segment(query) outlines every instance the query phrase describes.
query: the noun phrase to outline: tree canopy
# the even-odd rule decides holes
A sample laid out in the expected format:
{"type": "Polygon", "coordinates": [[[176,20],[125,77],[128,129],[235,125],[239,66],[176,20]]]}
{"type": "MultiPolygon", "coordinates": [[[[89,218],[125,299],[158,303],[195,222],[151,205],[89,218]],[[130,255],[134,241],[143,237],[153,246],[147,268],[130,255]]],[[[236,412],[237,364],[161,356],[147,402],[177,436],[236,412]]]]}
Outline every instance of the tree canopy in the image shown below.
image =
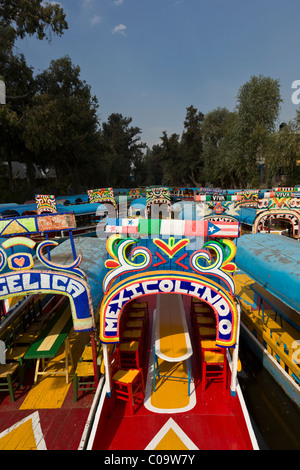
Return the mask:
{"type": "Polygon", "coordinates": [[[16,40],[31,36],[39,40],[51,41],[52,36],[62,36],[68,25],[65,13],[59,3],[39,0],[0,0],[0,76],[5,80],[7,97],[6,104],[0,106],[0,176],[1,180],[0,199],[4,201],[12,198],[20,202],[33,197],[33,192],[50,191],[57,194],[83,191],[87,189],[111,186],[116,187],[135,187],[151,185],[188,186],[212,186],[227,188],[269,187],[275,183],[290,185],[299,184],[300,172],[299,140],[300,130],[300,110],[292,122],[279,126],[280,107],[282,103],[279,80],[261,75],[252,77],[237,91],[236,106],[232,111],[220,107],[205,113],[192,104],[187,107],[182,133],[169,135],[167,130],[163,131],[159,143],[150,148],[142,141],[142,128],[132,124],[133,119],[115,110],[104,122],[100,122],[98,97],[92,95],[91,88],[81,77],[80,66],[73,64],[69,55],[52,61],[47,69],[36,75],[33,68],[27,64],[24,55],[14,48],[16,40]],[[27,177],[26,181],[15,180],[12,169],[12,161],[22,162],[27,168],[27,177]],[[37,178],[36,168],[43,170],[45,177],[41,179],[37,178]]]}

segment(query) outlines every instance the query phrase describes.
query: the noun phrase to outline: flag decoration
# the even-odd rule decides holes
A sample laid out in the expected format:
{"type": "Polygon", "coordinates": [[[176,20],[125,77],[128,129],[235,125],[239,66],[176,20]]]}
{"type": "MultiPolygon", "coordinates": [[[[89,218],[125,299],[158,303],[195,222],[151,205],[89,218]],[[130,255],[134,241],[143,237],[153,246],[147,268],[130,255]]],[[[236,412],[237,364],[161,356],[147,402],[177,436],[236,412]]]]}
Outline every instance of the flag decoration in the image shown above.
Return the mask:
{"type": "Polygon", "coordinates": [[[111,233],[122,233],[137,234],[138,232],[138,219],[124,219],[108,218],[107,221],[106,228],[105,226],[105,231],[111,233]]]}
{"type": "Polygon", "coordinates": [[[206,236],[207,232],[207,229],[208,221],[203,219],[201,220],[186,220],[184,221],[185,225],[185,230],[184,235],[187,236],[202,236],[202,237],[206,236]]]}
{"type": "Polygon", "coordinates": [[[227,222],[219,221],[212,221],[203,219],[199,220],[184,220],[162,219],[118,219],[108,218],[105,231],[109,233],[121,233],[147,235],[165,235],[181,237],[189,236],[190,237],[214,237],[237,238],[239,235],[239,225],[238,221],[227,222]]]}
{"type": "Polygon", "coordinates": [[[207,235],[211,237],[220,237],[237,238],[239,235],[239,224],[237,221],[229,222],[225,222],[221,221],[215,222],[208,221],[207,235]]]}

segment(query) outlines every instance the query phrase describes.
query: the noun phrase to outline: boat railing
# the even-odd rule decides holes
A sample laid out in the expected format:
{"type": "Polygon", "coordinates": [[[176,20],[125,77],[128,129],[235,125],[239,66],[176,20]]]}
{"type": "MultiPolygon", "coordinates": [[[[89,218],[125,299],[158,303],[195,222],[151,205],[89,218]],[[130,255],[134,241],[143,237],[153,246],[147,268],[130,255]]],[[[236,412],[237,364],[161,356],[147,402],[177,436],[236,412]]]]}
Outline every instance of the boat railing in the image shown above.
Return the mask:
{"type": "Polygon", "coordinates": [[[255,309],[245,304],[242,300],[242,321],[260,342],[265,346],[267,350],[277,361],[284,370],[294,379],[296,383],[300,384],[300,372],[298,356],[300,356],[299,351],[299,344],[297,340],[282,327],[282,324],[277,322],[271,317],[274,316],[274,312],[266,310],[265,308],[263,316],[260,308],[255,309]],[[267,314],[271,313],[271,316],[267,314]]]}

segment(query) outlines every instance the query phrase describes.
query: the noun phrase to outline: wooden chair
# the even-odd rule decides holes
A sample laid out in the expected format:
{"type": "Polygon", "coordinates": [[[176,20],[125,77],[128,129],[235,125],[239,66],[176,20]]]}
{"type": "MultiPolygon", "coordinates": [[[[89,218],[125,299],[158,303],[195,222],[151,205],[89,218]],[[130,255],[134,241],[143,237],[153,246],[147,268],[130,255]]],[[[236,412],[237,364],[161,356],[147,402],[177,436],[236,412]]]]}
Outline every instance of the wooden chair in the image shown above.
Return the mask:
{"type": "MultiPolygon", "coordinates": [[[[77,364],[75,372],[73,378],[73,398],[75,402],[78,400],[78,391],[94,391],[95,387],[94,366],[93,362],[92,345],[86,345],[82,354],[77,364]]],[[[101,347],[97,357],[97,365],[100,366],[103,358],[103,352],[101,347]]]]}
{"type": "Polygon", "coordinates": [[[128,320],[143,320],[145,324],[148,320],[148,318],[146,309],[134,309],[128,312],[128,320]]]}
{"type": "Polygon", "coordinates": [[[143,333],[142,329],[125,329],[122,333],[121,340],[124,341],[142,341],[143,339],[143,333]]]}
{"type": "Polygon", "coordinates": [[[28,346],[18,346],[8,349],[6,353],[6,362],[14,364],[17,363],[19,364],[19,373],[20,385],[23,386],[24,382],[25,368],[30,366],[30,361],[24,361],[24,357],[26,353],[29,348],[29,344],[28,346]]]}
{"type": "Polygon", "coordinates": [[[202,347],[202,390],[205,391],[206,385],[209,380],[222,380],[224,390],[226,390],[227,382],[227,367],[226,348],[217,348],[216,346],[210,348],[202,347]]]}
{"type": "Polygon", "coordinates": [[[200,325],[198,328],[198,332],[200,339],[200,340],[204,338],[216,338],[216,328],[214,327],[209,327],[200,325]]]}
{"type": "Polygon", "coordinates": [[[133,369],[125,370],[121,368],[120,355],[119,350],[117,349],[111,356],[109,362],[112,380],[112,390],[113,396],[117,399],[125,401],[129,403],[130,413],[134,415],[134,405],[138,406],[142,404],[145,396],[145,393],[143,375],[141,369],[133,369]]]}
{"type": "Polygon", "coordinates": [[[0,341],[0,391],[9,391],[10,397],[13,402],[15,401],[14,392],[14,383],[17,381],[16,376],[16,372],[18,371],[19,365],[18,363],[6,363],[6,346],[4,341],[0,341]]]}
{"type": "Polygon", "coordinates": [[[146,309],[148,312],[148,303],[146,302],[132,302],[131,307],[133,309],[146,309]]]}
{"type": "Polygon", "coordinates": [[[147,321],[148,321],[149,316],[148,307],[148,303],[146,302],[132,302],[130,306],[131,306],[131,311],[136,311],[134,312],[143,311],[147,321]]]}
{"type": "Polygon", "coordinates": [[[1,386],[0,391],[8,391],[10,395],[11,401],[15,402],[14,390],[14,386],[17,381],[18,381],[19,377],[17,374],[19,366],[19,364],[15,363],[11,363],[9,364],[1,364],[0,367],[0,382],[1,386]]]}
{"type": "Polygon", "coordinates": [[[142,329],[144,325],[143,320],[135,319],[131,320],[128,320],[125,325],[125,328],[128,329],[142,329]]]}
{"type": "Polygon", "coordinates": [[[135,319],[134,320],[130,320],[126,321],[124,332],[127,331],[127,332],[131,330],[137,330],[142,334],[138,335],[139,340],[142,341],[144,337],[145,333],[144,326],[144,322],[143,320],[135,319]]]}
{"type": "Polygon", "coordinates": [[[140,345],[139,341],[131,341],[129,342],[121,342],[119,345],[119,350],[121,363],[121,367],[125,369],[134,368],[139,368],[141,367],[140,360],[140,345]]]}
{"type": "Polygon", "coordinates": [[[212,317],[207,317],[199,315],[196,315],[194,319],[195,326],[198,327],[203,326],[216,328],[216,319],[212,317]]]}
{"type": "Polygon", "coordinates": [[[211,307],[207,305],[204,306],[195,306],[191,311],[192,316],[195,315],[199,314],[197,315],[210,316],[214,316],[214,313],[211,307]]]}

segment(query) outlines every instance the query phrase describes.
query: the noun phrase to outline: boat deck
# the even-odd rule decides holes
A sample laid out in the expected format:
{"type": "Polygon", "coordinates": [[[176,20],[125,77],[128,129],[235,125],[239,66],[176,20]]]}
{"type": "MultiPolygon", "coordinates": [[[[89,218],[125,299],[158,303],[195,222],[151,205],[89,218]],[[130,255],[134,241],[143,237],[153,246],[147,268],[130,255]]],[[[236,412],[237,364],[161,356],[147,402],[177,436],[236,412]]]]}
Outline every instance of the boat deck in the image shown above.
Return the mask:
{"type": "MultiPolygon", "coordinates": [[[[179,379],[161,379],[157,384],[157,391],[161,396],[154,401],[152,388],[153,368],[153,353],[152,348],[153,338],[150,333],[144,352],[145,367],[144,374],[146,385],[146,396],[143,404],[132,417],[127,403],[117,400],[107,399],[94,438],[92,450],[139,450],[143,449],[168,450],[216,450],[253,449],[244,417],[239,398],[231,396],[229,388],[225,391],[220,383],[209,383],[204,393],[201,386],[201,374],[194,335],[191,335],[192,345],[194,353],[192,357],[192,367],[194,382],[190,396],[188,397],[187,382],[179,379]]],[[[148,296],[149,315],[151,323],[156,300],[156,296],[148,296]]],[[[184,301],[185,311],[189,311],[190,299],[186,297],[184,301]]],[[[173,370],[178,377],[178,367],[173,364],[173,370]]],[[[189,315],[187,315],[188,328],[191,332],[189,315]]],[[[153,329],[150,323],[149,332],[153,329]]]]}
{"type": "MultiPolygon", "coordinates": [[[[15,401],[12,402],[8,392],[0,392],[0,450],[78,450],[81,438],[94,396],[93,393],[82,395],[80,400],[73,402],[73,393],[72,374],[67,385],[66,378],[61,376],[48,376],[41,378],[34,386],[34,376],[35,372],[34,361],[31,368],[26,369],[24,387],[20,387],[15,390],[15,401]]],[[[82,352],[84,345],[88,339],[86,334],[70,332],[70,348],[75,362],[82,352]]],[[[53,362],[53,366],[57,371],[64,366],[59,362],[64,356],[63,347],[53,362]]]]}
{"type": "MultiPolygon", "coordinates": [[[[193,352],[191,362],[194,380],[189,397],[187,380],[181,380],[179,375],[186,376],[186,362],[170,363],[168,369],[161,369],[165,374],[176,375],[177,379],[161,378],[157,380],[155,394],[152,390],[154,329],[153,324],[153,313],[156,306],[156,295],[147,298],[149,309],[149,324],[145,338],[143,362],[146,391],[144,403],[132,416],[129,411],[128,404],[122,401],[105,400],[105,405],[94,440],[93,449],[102,450],[128,450],[155,449],[159,450],[202,449],[253,449],[252,444],[238,397],[231,397],[229,388],[224,392],[220,383],[210,383],[202,393],[201,374],[194,335],[190,334],[193,352]]],[[[0,449],[14,450],[19,449],[75,450],[79,448],[94,397],[94,392],[79,392],[78,401],[74,403],[72,378],[66,385],[66,378],[61,376],[47,376],[40,378],[34,385],[35,362],[26,372],[24,386],[15,390],[15,402],[11,401],[8,392],[0,392],[0,449]]],[[[75,365],[89,339],[85,333],[70,332],[70,347],[75,365]]],[[[184,297],[184,307],[187,314],[187,326],[191,333],[191,327],[189,315],[190,298],[184,297]]],[[[63,366],[58,362],[65,356],[63,348],[55,359],[58,368],[63,366]]]]}

